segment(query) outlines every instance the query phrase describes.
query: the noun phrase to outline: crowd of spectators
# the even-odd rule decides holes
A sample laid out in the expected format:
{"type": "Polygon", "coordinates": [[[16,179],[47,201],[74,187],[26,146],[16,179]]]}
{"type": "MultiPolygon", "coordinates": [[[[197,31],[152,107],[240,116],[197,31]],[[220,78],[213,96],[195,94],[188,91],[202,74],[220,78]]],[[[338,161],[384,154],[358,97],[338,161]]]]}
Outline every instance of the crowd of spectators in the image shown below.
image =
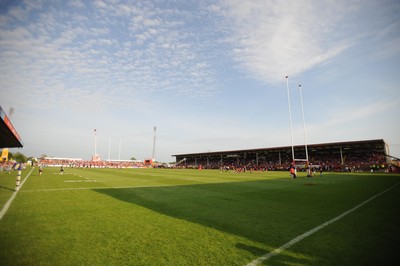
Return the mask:
{"type": "MultiPolygon", "coordinates": [[[[181,163],[169,165],[167,167],[163,164],[153,165],[155,164],[147,164],[141,161],[89,161],[69,159],[59,159],[47,158],[38,160],[37,165],[47,167],[61,167],[88,168],[142,168],[157,167],[162,168],[195,169],[218,169],[222,171],[233,171],[237,172],[256,171],[288,171],[293,164],[291,157],[287,155],[279,159],[263,158],[257,161],[253,158],[227,158],[222,162],[216,159],[214,160],[205,157],[185,160],[181,163]]],[[[331,172],[331,171],[338,172],[399,172],[400,166],[392,163],[388,163],[384,155],[373,152],[367,153],[349,153],[342,156],[333,155],[328,153],[310,156],[308,164],[305,162],[295,162],[297,171],[307,171],[308,166],[316,171],[331,172]]],[[[14,162],[0,162],[0,171],[11,171],[14,162]]]]}
{"type": "Polygon", "coordinates": [[[10,173],[14,164],[14,162],[8,161],[4,161],[0,163],[0,171],[5,171],[9,173],[10,173]]]}
{"type": "Polygon", "coordinates": [[[145,167],[144,162],[134,161],[92,161],[76,160],[72,160],[64,159],[66,160],[52,159],[39,159],[37,163],[39,165],[44,165],[50,167],[58,167],[62,166],[66,167],[83,168],[140,168],[145,167]]]}
{"type": "MultiPolygon", "coordinates": [[[[348,154],[340,158],[328,154],[324,154],[321,156],[314,156],[309,158],[308,164],[319,171],[320,169],[325,172],[398,172],[398,167],[394,166],[387,162],[384,155],[372,152],[370,153],[348,154]]],[[[250,171],[273,171],[277,170],[284,171],[288,171],[293,164],[292,160],[289,158],[284,158],[280,160],[269,160],[271,161],[260,160],[257,162],[253,159],[248,160],[242,159],[232,159],[221,162],[221,161],[215,161],[205,158],[196,158],[196,160],[187,160],[182,163],[177,165],[178,168],[198,168],[200,165],[202,169],[215,169],[232,170],[237,172],[250,171]]],[[[306,162],[295,162],[298,171],[307,171],[306,162]]]]}

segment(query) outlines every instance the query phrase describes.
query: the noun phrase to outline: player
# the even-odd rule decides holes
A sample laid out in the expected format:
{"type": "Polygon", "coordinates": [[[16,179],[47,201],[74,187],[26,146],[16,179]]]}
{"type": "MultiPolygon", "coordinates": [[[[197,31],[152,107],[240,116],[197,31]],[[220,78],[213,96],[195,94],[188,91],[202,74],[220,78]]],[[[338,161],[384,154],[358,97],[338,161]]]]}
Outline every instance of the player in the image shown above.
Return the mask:
{"type": "Polygon", "coordinates": [[[294,166],[291,166],[290,169],[290,173],[293,179],[297,178],[296,177],[296,170],[294,166]]]}

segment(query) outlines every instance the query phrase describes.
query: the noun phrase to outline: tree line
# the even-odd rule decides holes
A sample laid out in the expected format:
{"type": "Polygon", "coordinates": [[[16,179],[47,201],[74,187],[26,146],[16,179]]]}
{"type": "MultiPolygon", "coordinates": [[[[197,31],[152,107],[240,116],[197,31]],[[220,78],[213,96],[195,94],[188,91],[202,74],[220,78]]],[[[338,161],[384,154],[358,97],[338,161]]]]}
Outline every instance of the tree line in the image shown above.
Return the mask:
{"type": "Polygon", "coordinates": [[[27,163],[26,162],[33,159],[33,157],[28,157],[23,154],[24,153],[18,152],[14,152],[16,153],[9,152],[8,155],[8,160],[10,161],[12,161],[10,160],[19,162],[23,163],[27,163]]]}

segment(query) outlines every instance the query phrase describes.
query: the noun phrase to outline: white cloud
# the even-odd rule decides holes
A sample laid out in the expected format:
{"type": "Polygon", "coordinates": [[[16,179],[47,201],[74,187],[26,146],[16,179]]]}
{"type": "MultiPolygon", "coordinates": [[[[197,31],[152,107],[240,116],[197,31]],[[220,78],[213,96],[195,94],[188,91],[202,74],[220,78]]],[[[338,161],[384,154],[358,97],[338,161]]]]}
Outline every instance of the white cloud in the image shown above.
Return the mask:
{"type": "MultiPolygon", "coordinates": [[[[80,1],[75,1],[68,4],[80,8],[70,14],[55,8],[39,9],[40,5],[10,10],[23,21],[29,16],[33,18],[15,29],[11,24],[1,26],[1,57],[4,63],[0,66],[2,79],[15,89],[15,84],[21,84],[17,89],[27,95],[42,95],[45,91],[47,96],[60,98],[75,95],[77,101],[72,105],[76,107],[80,104],[84,107],[90,105],[87,93],[91,94],[105,101],[97,92],[102,91],[114,92],[114,98],[119,98],[120,102],[125,102],[127,97],[166,92],[178,95],[189,95],[193,97],[209,97],[213,86],[206,86],[214,81],[202,54],[195,50],[190,38],[195,35],[184,23],[176,10],[167,11],[152,8],[151,4],[131,5],[98,1],[94,2],[95,10],[89,13],[79,13],[84,7],[80,1]],[[108,13],[97,13],[96,11],[107,9],[108,13]],[[57,89],[56,95],[49,92],[57,89]],[[23,10],[26,17],[21,16],[23,10]],[[82,93],[82,97],[78,97],[78,93],[82,93]],[[28,12],[38,12],[33,15],[28,12]],[[95,18],[98,23],[92,23],[95,18]],[[171,16],[172,12],[178,16],[171,16]]],[[[16,100],[10,89],[3,94],[6,100],[16,100]]],[[[56,99],[49,99],[48,103],[59,104],[56,99]]],[[[102,104],[106,108],[110,105],[102,104]]]]}
{"type": "Polygon", "coordinates": [[[227,24],[231,25],[232,38],[230,42],[234,48],[233,55],[238,63],[252,75],[269,83],[282,80],[285,75],[298,75],[310,69],[335,57],[352,45],[350,40],[338,35],[336,31],[338,24],[349,11],[344,4],[328,1],[261,1],[232,1],[224,2],[220,8],[211,8],[224,17],[227,24]]]}
{"type": "Polygon", "coordinates": [[[325,123],[331,126],[335,126],[342,125],[346,123],[354,123],[358,121],[366,121],[363,119],[370,118],[373,116],[379,116],[383,119],[386,112],[388,112],[395,107],[399,106],[400,103],[399,100],[392,100],[391,102],[385,101],[378,101],[367,104],[364,104],[360,106],[352,106],[346,108],[339,113],[336,109],[335,113],[330,114],[330,116],[325,123]]]}
{"type": "Polygon", "coordinates": [[[71,0],[73,1],[68,1],[68,5],[69,5],[75,8],[83,8],[85,7],[84,3],[80,0],[71,0]]]}
{"type": "Polygon", "coordinates": [[[107,9],[108,7],[107,3],[105,1],[97,0],[98,1],[94,1],[94,6],[101,9],[107,9]]]}
{"type": "Polygon", "coordinates": [[[26,19],[27,15],[26,9],[25,11],[23,8],[19,7],[14,7],[14,8],[9,11],[11,12],[9,12],[12,17],[18,20],[19,20],[23,21],[22,20],[26,19]]]}

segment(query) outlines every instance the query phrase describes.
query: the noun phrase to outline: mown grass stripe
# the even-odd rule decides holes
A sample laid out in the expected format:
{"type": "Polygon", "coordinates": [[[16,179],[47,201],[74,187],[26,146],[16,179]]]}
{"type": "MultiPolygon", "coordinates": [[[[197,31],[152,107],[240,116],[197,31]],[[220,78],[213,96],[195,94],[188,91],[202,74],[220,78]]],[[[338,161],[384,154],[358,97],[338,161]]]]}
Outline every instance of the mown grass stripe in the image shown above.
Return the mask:
{"type": "Polygon", "coordinates": [[[333,223],[341,219],[345,216],[351,213],[366,204],[374,199],[396,187],[396,186],[400,184],[400,180],[392,186],[385,190],[375,195],[361,203],[351,209],[328,221],[294,238],[288,242],[276,249],[271,252],[264,255],[258,258],[247,264],[247,266],[255,266],[260,264],[266,261],[272,257],[277,255],[283,251],[289,248],[293,245],[299,242],[305,238],[313,234],[322,229],[328,225],[333,223]]]}

